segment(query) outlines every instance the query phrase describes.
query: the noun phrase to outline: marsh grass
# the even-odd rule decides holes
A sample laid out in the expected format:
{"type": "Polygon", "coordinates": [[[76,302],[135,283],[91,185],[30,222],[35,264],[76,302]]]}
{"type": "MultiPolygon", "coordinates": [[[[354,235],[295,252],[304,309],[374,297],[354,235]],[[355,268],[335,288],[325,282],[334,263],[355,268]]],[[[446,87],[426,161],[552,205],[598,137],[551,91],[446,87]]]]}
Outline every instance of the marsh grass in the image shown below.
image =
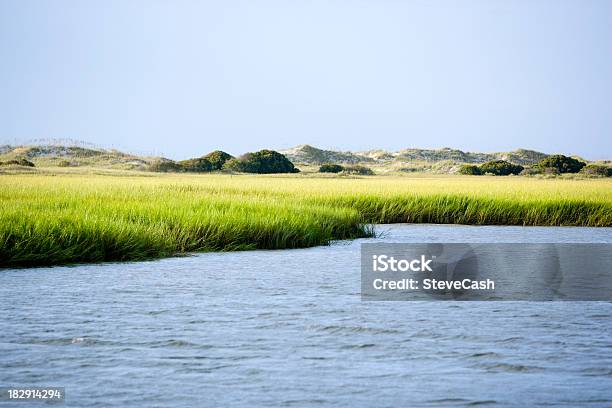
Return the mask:
{"type": "Polygon", "coordinates": [[[332,240],[372,236],[371,223],[448,223],[486,225],[559,225],[608,227],[612,225],[612,183],[607,180],[542,180],[526,178],[464,177],[413,177],[311,178],[307,176],[151,175],[124,174],[120,176],[62,173],[56,174],[0,175],[0,265],[6,267],[109,261],[144,260],[190,252],[296,248],[327,244],[332,240]]]}

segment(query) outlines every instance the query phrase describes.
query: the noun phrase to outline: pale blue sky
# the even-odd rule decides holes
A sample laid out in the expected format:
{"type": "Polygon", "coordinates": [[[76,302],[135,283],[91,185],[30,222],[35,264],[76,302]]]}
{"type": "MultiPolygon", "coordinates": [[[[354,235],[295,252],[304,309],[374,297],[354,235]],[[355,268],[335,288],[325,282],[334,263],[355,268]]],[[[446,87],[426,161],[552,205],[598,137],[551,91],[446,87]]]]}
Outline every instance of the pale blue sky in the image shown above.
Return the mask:
{"type": "Polygon", "coordinates": [[[196,156],[217,148],[236,154],[263,148],[284,148],[303,143],[342,150],[389,149],[448,146],[473,151],[498,151],[526,147],[544,151],[578,154],[590,159],[612,158],[612,1],[564,0],[485,1],[315,0],[180,1],[0,0],[0,143],[40,138],[72,138],[137,152],[161,153],[173,158],[196,156]]]}

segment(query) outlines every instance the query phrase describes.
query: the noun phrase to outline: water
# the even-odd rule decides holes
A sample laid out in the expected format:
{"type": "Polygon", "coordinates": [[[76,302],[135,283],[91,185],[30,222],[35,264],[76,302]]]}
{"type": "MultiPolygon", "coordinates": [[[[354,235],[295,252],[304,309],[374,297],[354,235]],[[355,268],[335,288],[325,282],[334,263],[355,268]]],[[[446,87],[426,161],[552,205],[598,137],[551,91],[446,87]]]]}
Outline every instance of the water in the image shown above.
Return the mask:
{"type": "Polygon", "coordinates": [[[612,302],[361,302],[360,297],[359,243],[367,242],[612,242],[612,229],[436,226],[426,225],[379,226],[382,238],[339,243],[332,246],[298,250],[215,253],[150,262],[7,270],[0,270],[0,386],[65,386],[67,406],[117,407],[322,406],[346,407],[547,406],[612,406],[612,302]]]}

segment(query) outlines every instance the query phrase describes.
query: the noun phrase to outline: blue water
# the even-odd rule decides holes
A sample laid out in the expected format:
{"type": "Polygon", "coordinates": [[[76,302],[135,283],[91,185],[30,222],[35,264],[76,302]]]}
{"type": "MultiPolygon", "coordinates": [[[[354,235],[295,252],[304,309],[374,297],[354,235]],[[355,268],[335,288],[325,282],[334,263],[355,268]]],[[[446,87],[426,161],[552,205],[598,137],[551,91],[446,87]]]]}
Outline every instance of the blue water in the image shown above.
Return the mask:
{"type": "Polygon", "coordinates": [[[132,407],[321,406],[348,407],[547,406],[592,407],[612,406],[612,302],[361,302],[360,295],[359,243],[368,242],[612,242],[612,228],[465,227],[461,226],[396,225],[377,227],[383,238],[359,240],[310,249],[207,254],[149,262],[27,269],[0,270],[0,386],[65,386],[67,406],[132,407]]]}

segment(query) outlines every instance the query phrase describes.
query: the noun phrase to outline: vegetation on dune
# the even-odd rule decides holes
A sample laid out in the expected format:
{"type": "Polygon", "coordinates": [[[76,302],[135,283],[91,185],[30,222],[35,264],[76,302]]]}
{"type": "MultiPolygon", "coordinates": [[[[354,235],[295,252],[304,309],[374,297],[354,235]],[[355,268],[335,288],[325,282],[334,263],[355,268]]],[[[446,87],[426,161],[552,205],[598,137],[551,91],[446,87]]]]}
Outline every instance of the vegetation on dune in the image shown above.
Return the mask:
{"type": "Polygon", "coordinates": [[[520,149],[510,152],[482,153],[472,152],[464,152],[460,150],[448,148],[434,149],[427,149],[409,148],[394,152],[390,152],[382,150],[374,150],[363,152],[344,152],[320,149],[309,145],[301,145],[280,152],[285,155],[294,163],[314,165],[319,165],[327,163],[354,164],[370,165],[377,163],[389,165],[394,162],[404,163],[411,162],[432,163],[446,161],[451,161],[455,163],[467,163],[478,164],[494,160],[505,160],[515,164],[526,165],[534,164],[546,157],[548,154],[530,150],[520,149]]]}
{"type": "Polygon", "coordinates": [[[480,166],[472,165],[464,165],[459,168],[458,173],[464,175],[481,175],[486,174],[499,176],[514,175],[520,174],[524,169],[524,167],[520,165],[516,165],[504,160],[494,160],[481,164],[480,166]]]}
{"type": "Polygon", "coordinates": [[[494,160],[482,164],[479,168],[482,174],[491,174],[499,176],[513,175],[517,175],[521,173],[524,169],[524,167],[520,165],[516,165],[504,160],[494,160]]]}
{"type": "Polygon", "coordinates": [[[340,165],[336,164],[325,164],[319,167],[319,172],[324,173],[339,173],[343,171],[344,167],[340,165]]]}
{"type": "Polygon", "coordinates": [[[356,164],[366,162],[373,162],[373,159],[364,155],[356,153],[334,151],[321,149],[308,145],[300,145],[290,149],[281,151],[281,153],[294,163],[320,165],[333,162],[347,164],[356,164]]]}
{"type": "MultiPolygon", "coordinates": [[[[495,160],[504,160],[516,164],[527,165],[536,163],[546,157],[547,154],[535,151],[524,149],[519,149],[509,152],[482,153],[474,152],[465,152],[457,149],[447,148],[437,149],[425,149],[411,148],[392,153],[383,152],[383,154],[377,153],[375,157],[386,157],[386,160],[428,162],[432,162],[451,161],[455,163],[474,164],[479,164],[495,160]]],[[[369,151],[366,155],[373,156],[369,151]]]]}
{"type": "Polygon", "coordinates": [[[213,170],[221,170],[226,162],[234,158],[233,156],[223,151],[216,150],[203,157],[205,159],[211,164],[213,170]]]}
{"type": "Polygon", "coordinates": [[[358,165],[355,165],[351,166],[344,166],[342,173],[346,174],[363,175],[374,175],[374,172],[369,168],[364,166],[358,165]]]}
{"type": "Polygon", "coordinates": [[[479,166],[475,165],[463,165],[459,168],[458,173],[464,175],[482,175],[482,171],[481,171],[479,166]]]}
{"type": "Polygon", "coordinates": [[[299,172],[299,169],[295,168],[292,162],[288,160],[285,156],[275,151],[269,150],[263,150],[253,153],[247,153],[239,158],[229,160],[224,164],[224,169],[238,172],[264,174],[283,173],[295,173],[299,172]]]}
{"type": "Polygon", "coordinates": [[[213,170],[212,164],[205,158],[195,158],[177,162],[180,170],[188,172],[209,172],[213,170]]]}
{"type": "Polygon", "coordinates": [[[321,173],[339,173],[349,175],[375,175],[372,169],[368,167],[359,165],[346,165],[344,166],[336,164],[325,164],[320,166],[318,171],[321,173]]]}
{"type": "Polygon", "coordinates": [[[604,165],[593,164],[589,164],[582,168],[579,172],[586,175],[595,176],[612,177],[612,167],[604,165]]]}
{"type": "Polygon", "coordinates": [[[16,159],[4,161],[0,161],[0,166],[4,166],[15,165],[29,167],[35,167],[34,163],[24,158],[18,158],[20,159],[16,159]]]}
{"type": "Polygon", "coordinates": [[[183,170],[183,167],[179,164],[172,160],[162,158],[154,161],[149,165],[148,170],[155,172],[179,172],[183,170]]]}
{"type": "Polygon", "coordinates": [[[494,160],[481,164],[480,166],[472,165],[463,165],[459,168],[458,173],[464,175],[493,175],[498,176],[517,175],[522,173],[525,169],[523,166],[511,163],[504,160],[494,160]]]}
{"type": "Polygon", "coordinates": [[[28,146],[6,146],[0,147],[0,161],[16,159],[23,157],[35,164],[38,167],[91,167],[110,168],[126,170],[144,170],[154,160],[146,157],[142,157],[114,150],[105,149],[94,147],[87,147],[63,145],[32,145],[28,146]]]}
{"type": "MultiPolygon", "coordinates": [[[[396,151],[373,150],[362,152],[345,152],[320,149],[306,144],[277,152],[305,172],[316,172],[321,165],[332,163],[344,166],[366,166],[377,174],[422,173],[445,174],[455,173],[477,175],[478,171],[464,165],[480,166],[484,163],[503,160],[514,165],[520,165],[526,167],[520,175],[541,175],[548,177],[566,173],[579,172],[574,163],[582,163],[583,160],[559,155],[552,156],[532,150],[518,149],[513,151],[488,153],[468,152],[450,148],[432,149],[419,149],[413,148],[396,151]]],[[[161,157],[142,156],[99,147],[76,141],[63,140],[60,144],[49,139],[49,144],[13,146],[7,145],[0,146],[0,162],[8,163],[17,166],[12,160],[26,159],[38,168],[70,167],[97,169],[130,170],[161,172],[187,172],[204,173],[226,169],[236,172],[252,172],[268,174],[276,171],[261,171],[262,167],[244,160],[255,153],[249,153],[235,160],[229,153],[218,150],[188,160],[174,161],[161,157]]],[[[602,176],[590,170],[578,173],[587,177],[602,176]]],[[[0,168],[3,173],[16,171],[9,166],[0,168]]],[[[360,174],[350,170],[345,173],[360,174]]],[[[291,169],[282,169],[283,173],[291,169]]]]}
{"type": "Polygon", "coordinates": [[[545,170],[551,170],[558,173],[576,173],[580,171],[586,164],[585,162],[578,160],[574,158],[561,155],[553,155],[548,157],[537,163],[534,167],[538,169],[545,170]]]}
{"type": "Polygon", "coordinates": [[[178,162],[179,167],[178,171],[195,172],[199,173],[222,170],[224,164],[234,157],[220,150],[216,150],[202,157],[185,160],[178,162]]]}
{"type": "Polygon", "coordinates": [[[198,158],[194,158],[177,162],[167,159],[160,159],[155,161],[149,166],[149,170],[155,172],[182,172],[205,173],[222,169],[236,172],[266,174],[283,173],[296,173],[300,171],[284,156],[276,151],[264,150],[252,153],[248,153],[238,158],[235,158],[227,153],[218,150],[212,152],[205,156],[198,158]]]}
{"type": "Polygon", "coordinates": [[[309,178],[288,176],[194,175],[183,173],[140,176],[125,174],[120,177],[96,175],[5,175],[0,178],[0,266],[46,265],[85,262],[141,260],[194,251],[217,251],[251,249],[295,248],[326,244],[331,240],[370,236],[369,223],[423,222],[486,225],[545,225],[612,226],[612,179],[544,180],[530,178],[406,177],[338,178],[309,178]]]}

